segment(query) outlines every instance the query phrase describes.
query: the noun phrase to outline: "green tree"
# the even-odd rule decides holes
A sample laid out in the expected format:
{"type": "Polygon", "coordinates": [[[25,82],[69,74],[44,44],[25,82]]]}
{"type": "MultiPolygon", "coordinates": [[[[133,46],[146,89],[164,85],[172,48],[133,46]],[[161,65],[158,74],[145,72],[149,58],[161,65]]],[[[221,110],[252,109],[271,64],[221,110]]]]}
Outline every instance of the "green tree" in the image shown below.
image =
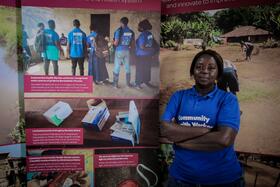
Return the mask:
{"type": "Polygon", "coordinates": [[[215,21],[215,25],[222,30],[223,34],[224,33],[228,32],[234,29],[235,27],[240,26],[252,25],[266,30],[272,32],[273,36],[279,39],[280,35],[280,8],[279,4],[275,4],[277,5],[267,5],[259,6],[247,7],[236,9],[226,9],[216,12],[214,16],[215,21]]]}
{"type": "Polygon", "coordinates": [[[215,25],[215,21],[212,16],[211,16],[207,13],[201,12],[203,13],[180,14],[182,15],[168,17],[166,16],[162,18],[161,37],[162,35],[162,46],[166,46],[164,44],[168,43],[169,44],[172,40],[180,45],[183,41],[183,39],[188,38],[198,38],[203,39],[204,43],[207,45],[211,45],[213,42],[213,36],[219,36],[220,32],[215,25]]]}

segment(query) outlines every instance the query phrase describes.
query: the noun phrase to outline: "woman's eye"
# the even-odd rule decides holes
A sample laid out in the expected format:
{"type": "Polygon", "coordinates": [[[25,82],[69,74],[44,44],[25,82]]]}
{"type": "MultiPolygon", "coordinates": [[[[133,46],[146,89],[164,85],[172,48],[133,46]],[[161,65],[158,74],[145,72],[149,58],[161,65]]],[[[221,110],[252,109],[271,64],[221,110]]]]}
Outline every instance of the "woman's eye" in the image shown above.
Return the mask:
{"type": "Polygon", "coordinates": [[[199,69],[199,70],[203,67],[199,65],[195,67],[197,68],[195,69],[199,69]]]}
{"type": "Polygon", "coordinates": [[[217,68],[215,67],[208,67],[208,70],[215,70],[217,68]]]}

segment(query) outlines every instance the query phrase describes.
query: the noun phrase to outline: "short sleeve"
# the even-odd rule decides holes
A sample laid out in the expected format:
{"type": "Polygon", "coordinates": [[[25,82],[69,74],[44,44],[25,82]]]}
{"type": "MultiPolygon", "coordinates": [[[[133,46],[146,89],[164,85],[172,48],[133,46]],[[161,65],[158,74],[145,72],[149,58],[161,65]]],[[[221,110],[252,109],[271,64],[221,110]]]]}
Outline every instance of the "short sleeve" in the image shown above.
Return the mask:
{"type": "Polygon", "coordinates": [[[139,47],[144,46],[145,46],[145,38],[144,34],[141,34],[139,37],[138,43],[139,47]]]}
{"type": "Polygon", "coordinates": [[[177,114],[178,108],[180,105],[181,99],[179,99],[181,94],[183,93],[179,91],[177,92],[175,92],[171,97],[168,103],[162,116],[161,115],[161,120],[163,121],[170,122],[175,118],[177,114]]]}
{"type": "Polygon", "coordinates": [[[55,32],[54,31],[53,38],[54,43],[55,42],[59,41],[59,35],[55,32]]]}
{"type": "Polygon", "coordinates": [[[68,35],[68,42],[70,46],[72,44],[72,40],[71,31],[68,35]]]}
{"type": "Polygon", "coordinates": [[[222,104],[218,114],[217,121],[218,126],[225,126],[230,127],[237,131],[239,130],[240,124],[240,112],[238,100],[236,96],[230,93],[227,93],[227,95],[224,100],[222,104]]]}
{"type": "Polygon", "coordinates": [[[114,40],[119,40],[120,34],[119,30],[117,30],[114,34],[114,40]]]}

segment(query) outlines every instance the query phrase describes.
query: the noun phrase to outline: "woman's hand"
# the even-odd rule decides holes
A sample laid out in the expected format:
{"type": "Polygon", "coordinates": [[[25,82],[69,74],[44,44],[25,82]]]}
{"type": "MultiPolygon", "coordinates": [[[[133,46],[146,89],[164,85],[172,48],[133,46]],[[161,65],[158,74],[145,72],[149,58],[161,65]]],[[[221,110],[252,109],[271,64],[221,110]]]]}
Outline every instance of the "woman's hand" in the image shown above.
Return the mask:
{"type": "Polygon", "coordinates": [[[167,138],[169,141],[174,142],[180,142],[195,138],[203,135],[209,132],[210,132],[211,129],[202,127],[195,127],[179,125],[175,123],[162,122],[160,129],[161,136],[167,138]]]}
{"type": "Polygon", "coordinates": [[[234,143],[236,135],[237,135],[237,131],[229,127],[225,126],[218,126],[217,131],[213,131],[202,136],[193,139],[178,143],[176,145],[180,147],[192,150],[203,151],[215,151],[223,149],[230,146],[234,143]]]}

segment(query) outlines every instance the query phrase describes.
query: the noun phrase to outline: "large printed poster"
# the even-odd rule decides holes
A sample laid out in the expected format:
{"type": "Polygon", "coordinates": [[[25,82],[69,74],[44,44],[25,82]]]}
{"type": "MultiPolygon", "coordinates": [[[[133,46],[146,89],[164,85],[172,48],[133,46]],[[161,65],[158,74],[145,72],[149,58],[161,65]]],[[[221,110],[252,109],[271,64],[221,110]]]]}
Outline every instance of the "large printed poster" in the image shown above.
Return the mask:
{"type": "MultiPolygon", "coordinates": [[[[176,91],[190,89],[195,83],[195,77],[190,75],[192,61],[199,52],[210,50],[216,51],[223,59],[224,72],[220,79],[216,81],[218,87],[237,96],[240,107],[240,128],[233,147],[242,161],[242,154],[245,154],[245,166],[251,165],[253,170],[248,170],[244,166],[246,186],[253,186],[257,184],[263,186],[277,185],[279,168],[269,172],[265,165],[275,166],[263,160],[277,160],[280,154],[279,127],[279,93],[280,89],[279,62],[279,33],[279,1],[229,1],[225,0],[217,1],[206,0],[200,1],[163,1],[162,9],[163,13],[161,20],[161,56],[161,88],[160,113],[163,114],[170,98],[176,91]],[[259,180],[254,175],[258,172],[254,165],[246,161],[251,155],[253,161],[261,163],[258,167],[262,172],[268,171],[270,178],[261,173],[259,180]]],[[[210,109],[210,113],[195,117],[195,113],[185,116],[181,114],[177,120],[191,122],[184,125],[206,127],[212,113],[215,109],[205,105],[204,110],[210,109]]],[[[171,146],[164,144],[162,153],[167,164],[171,164],[174,159],[174,151],[171,146]]],[[[194,111],[198,108],[200,100],[198,103],[189,104],[189,108],[194,111]]],[[[233,106],[228,112],[234,112],[233,106]]],[[[163,143],[172,143],[164,140],[163,143]]]]}
{"type": "Polygon", "coordinates": [[[157,154],[159,130],[158,110],[159,106],[159,65],[160,19],[160,1],[142,1],[106,2],[78,0],[71,4],[67,1],[50,1],[46,4],[30,0],[23,0],[22,5],[22,28],[24,48],[27,57],[24,62],[25,119],[26,123],[27,167],[27,180],[28,186],[36,187],[43,186],[124,186],[131,185],[144,186],[157,185],[159,181],[159,171],[157,161],[157,154]],[[151,162],[146,159],[149,157],[156,162],[151,162]]]}

